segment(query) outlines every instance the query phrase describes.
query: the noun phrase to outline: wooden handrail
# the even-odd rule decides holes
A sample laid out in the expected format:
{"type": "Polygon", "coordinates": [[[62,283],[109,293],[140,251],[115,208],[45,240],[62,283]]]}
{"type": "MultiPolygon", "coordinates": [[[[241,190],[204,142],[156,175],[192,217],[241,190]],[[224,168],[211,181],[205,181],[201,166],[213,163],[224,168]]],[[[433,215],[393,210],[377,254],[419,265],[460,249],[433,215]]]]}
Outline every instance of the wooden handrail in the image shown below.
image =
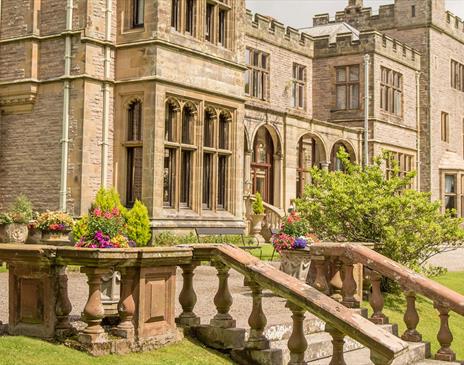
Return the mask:
{"type": "Polygon", "coordinates": [[[228,245],[193,245],[193,261],[212,260],[219,260],[258,284],[263,288],[267,289],[315,315],[336,329],[366,346],[382,357],[391,360],[396,358],[408,350],[408,344],[392,334],[386,331],[329,297],[324,295],[314,288],[280,271],[234,246],[228,245]]]}
{"type": "Polygon", "coordinates": [[[402,288],[413,291],[426,297],[442,305],[448,306],[453,311],[464,316],[464,296],[432,280],[427,278],[363,245],[354,243],[319,243],[310,247],[312,255],[329,257],[332,256],[342,256],[350,258],[353,262],[361,264],[400,284],[402,288]]]}

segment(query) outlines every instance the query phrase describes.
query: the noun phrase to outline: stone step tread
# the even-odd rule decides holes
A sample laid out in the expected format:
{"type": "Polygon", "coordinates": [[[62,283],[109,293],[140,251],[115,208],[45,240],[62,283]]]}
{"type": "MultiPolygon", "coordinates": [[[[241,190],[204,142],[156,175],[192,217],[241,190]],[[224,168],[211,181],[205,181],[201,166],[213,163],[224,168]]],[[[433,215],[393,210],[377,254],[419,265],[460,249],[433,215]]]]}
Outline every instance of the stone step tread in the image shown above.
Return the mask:
{"type": "MultiPolygon", "coordinates": [[[[268,340],[273,341],[277,341],[284,340],[289,338],[292,332],[293,323],[290,320],[288,323],[284,323],[280,324],[270,325],[265,328],[265,335],[268,340]]],[[[323,332],[325,328],[325,322],[316,317],[314,317],[305,319],[303,325],[304,329],[304,333],[308,335],[315,333],[323,332]]],[[[246,332],[249,333],[249,327],[246,332]]]]}
{"type": "Polygon", "coordinates": [[[449,362],[436,360],[430,359],[427,359],[423,360],[416,362],[416,365],[462,365],[462,363],[460,362],[449,362]]]}

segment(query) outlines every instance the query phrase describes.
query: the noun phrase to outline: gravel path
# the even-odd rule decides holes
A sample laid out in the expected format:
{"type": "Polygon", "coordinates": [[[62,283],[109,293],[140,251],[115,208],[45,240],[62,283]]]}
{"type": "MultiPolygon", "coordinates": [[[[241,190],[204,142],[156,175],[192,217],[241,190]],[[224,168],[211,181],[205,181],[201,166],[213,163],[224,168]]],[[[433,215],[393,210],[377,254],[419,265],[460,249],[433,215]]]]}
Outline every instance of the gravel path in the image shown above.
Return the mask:
{"type": "Polygon", "coordinates": [[[453,272],[458,271],[464,271],[464,248],[460,248],[455,250],[447,252],[442,253],[436,256],[428,261],[433,265],[444,267],[453,272]]]}
{"type": "MultiPolygon", "coordinates": [[[[208,266],[202,266],[195,269],[194,286],[198,300],[195,309],[196,314],[201,318],[202,323],[208,323],[211,318],[215,315],[216,311],[213,301],[217,288],[218,281],[215,269],[208,266]]],[[[237,320],[237,327],[248,328],[247,322],[252,308],[252,300],[250,290],[243,286],[243,276],[230,269],[229,286],[230,290],[234,299],[230,312],[233,318],[237,320]]],[[[69,296],[73,307],[71,315],[73,320],[77,320],[80,316],[86,303],[88,292],[88,288],[85,275],[75,272],[68,272],[68,280],[69,296]]],[[[291,315],[289,310],[285,306],[285,300],[272,295],[270,291],[264,291],[263,308],[268,320],[268,325],[291,323],[291,315]]],[[[8,323],[8,273],[0,273],[0,321],[8,323]]],[[[176,316],[181,313],[181,307],[178,302],[177,298],[182,288],[182,279],[181,270],[178,269],[176,291],[176,316]]]]}

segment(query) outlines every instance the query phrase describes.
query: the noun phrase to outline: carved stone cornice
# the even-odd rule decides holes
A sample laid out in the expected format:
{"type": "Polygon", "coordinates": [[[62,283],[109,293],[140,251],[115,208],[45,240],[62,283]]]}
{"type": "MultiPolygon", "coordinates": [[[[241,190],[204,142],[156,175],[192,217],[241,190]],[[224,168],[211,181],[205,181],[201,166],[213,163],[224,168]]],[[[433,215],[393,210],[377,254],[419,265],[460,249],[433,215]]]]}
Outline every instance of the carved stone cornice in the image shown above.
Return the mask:
{"type": "Polygon", "coordinates": [[[37,95],[38,85],[32,81],[28,83],[14,84],[0,86],[0,111],[5,114],[15,114],[28,113],[32,112],[36,99],[37,95]]]}

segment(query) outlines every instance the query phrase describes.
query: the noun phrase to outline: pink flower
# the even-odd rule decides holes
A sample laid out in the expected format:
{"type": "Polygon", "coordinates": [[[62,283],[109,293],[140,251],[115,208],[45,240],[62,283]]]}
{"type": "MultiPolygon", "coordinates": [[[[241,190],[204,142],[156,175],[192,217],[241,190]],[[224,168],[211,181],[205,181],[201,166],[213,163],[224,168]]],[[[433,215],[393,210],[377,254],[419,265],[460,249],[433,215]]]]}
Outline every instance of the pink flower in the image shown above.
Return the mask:
{"type": "Polygon", "coordinates": [[[120,212],[118,208],[116,207],[113,208],[111,213],[115,216],[119,216],[120,212]]]}
{"type": "Polygon", "coordinates": [[[104,218],[108,219],[112,219],[113,217],[112,213],[108,212],[105,212],[104,214],[104,218]]]}
{"type": "Polygon", "coordinates": [[[101,217],[102,215],[102,210],[98,208],[97,207],[94,211],[94,215],[98,217],[101,217]]]}

